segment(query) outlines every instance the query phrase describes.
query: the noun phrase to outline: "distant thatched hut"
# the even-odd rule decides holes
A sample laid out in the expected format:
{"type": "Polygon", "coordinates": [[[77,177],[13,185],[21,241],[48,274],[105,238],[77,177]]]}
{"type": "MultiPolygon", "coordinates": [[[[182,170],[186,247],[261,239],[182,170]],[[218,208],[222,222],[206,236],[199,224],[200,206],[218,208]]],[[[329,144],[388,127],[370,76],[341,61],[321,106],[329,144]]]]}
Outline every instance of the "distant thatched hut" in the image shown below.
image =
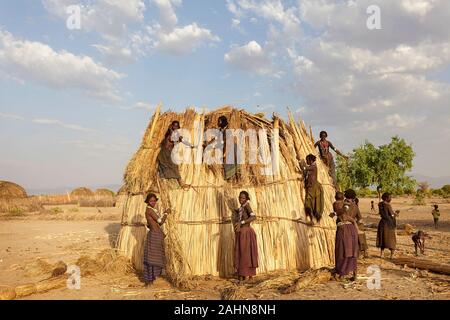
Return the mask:
{"type": "Polygon", "coordinates": [[[12,182],[4,181],[0,181],[0,212],[6,213],[17,214],[21,214],[25,212],[29,212],[38,211],[42,209],[42,207],[38,199],[34,197],[28,197],[28,196],[24,188],[12,182]]]}
{"type": "Polygon", "coordinates": [[[93,191],[85,187],[81,187],[74,189],[70,194],[71,199],[77,199],[89,197],[93,197],[95,195],[93,191]]]}
{"type": "Polygon", "coordinates": [[[26,192],[24,188],[19,185],[12,182],[6,181],[0,181],[0,199],[23,199],[28,197],[26,192]]]}
{"type": "Polygon", "coordinates": [[[115,197],[115,195],[114,191],[104,188],[100,189],[97,189],[95,192],[95,196],[100,197],[115,197]]]}
{"type": "MultiPolygon", "coordinates": [[[[250,194],[252,207],[259,217],[253,225],[257,235],[260,257],[258,273],[263,273],[281,269],[287,270],[316,268],[332,265],[334,261],[335,224],[326,212],[331,212],[334,190],[331,180],[324,165],[318,159],[319,181],[323,184],[325,195],[325,209],[321,223],[311,227],[305,223],[304,200],[304,183],[296,157],[305,158],[308,153],[315,153],[313,138],[307,131],[303,122],[296,124],[291,114],[287,123],[278,118],[271,120],[229,107],[201,115],[190,108],[183,113],[168,112],[161,114],[158,107],[145,133],[140,147],[127,166],[124,178],[128,193],[126,204],[123,208],[122,226],[117,248],[130,258],[137,269],[143,269],[143,245],[146,233],[145,208],[144,197],[150,191],[158,191],[163,208],[171,207],[172,213],[165,224],[167,261],[167,271],[170,278],[177,282],[195,275],[212,275],[229,276],[233,274],[233,256],[234,234],[230,219],[233,209],[238,208],[237,198],[240,190],[247,190],[250,194]],[[179,169],[183,181],[193,187],[185,190],[168,186],[167,181],[157,177],[157,158],[164,135],[172,120],[179,120],[182,128],[188,129],[193,135],[194,130],[201,131],[202,137],[205,129],[213,128],[222,114],[228,117],[230,129],[266,129],[265,133],[258,136],[259,152],[270,153],[271,140],[278,128],[280,152],[279,156],[280,170],[275,176],[261,174],[262,164],[241,165],[241,182],[237,185],[224,179],[222,166],[202,164],[180,164],[179,169]],[[201,126],[194,129],[194,121],[201,126]]],[[[202,147],[193,152],[203,152],[202,147]]]]}

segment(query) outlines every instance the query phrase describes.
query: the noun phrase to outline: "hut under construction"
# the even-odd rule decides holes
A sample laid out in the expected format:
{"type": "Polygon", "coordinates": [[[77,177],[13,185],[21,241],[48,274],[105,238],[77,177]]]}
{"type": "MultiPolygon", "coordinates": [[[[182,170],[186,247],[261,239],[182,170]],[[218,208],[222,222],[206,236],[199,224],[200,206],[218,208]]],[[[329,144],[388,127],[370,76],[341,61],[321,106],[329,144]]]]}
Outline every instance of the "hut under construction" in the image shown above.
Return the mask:
{"type": "MultiPolygon", "coordinates": [[[[299,167],[299,158],[304,159],[308,153],[316,154],[311,130],[307,131],[303,121],[296,123],[290,112],[286,121],[274,115],[273,120],[228,106],[204,114],[188,108],[184,113],[167,112],[161,113],[158,106],[147,128],[139,148],[130,161],[125,171],[124,178],[127,194],[123,209],[118,249],[129,258],[138,270],[143,270],[143,246],[146,234],[145,205],[144,200],[147,192],[157,192],[163,209],[170,207],[172,211],[164,225],[166,252],[168,262],[166,271],[169,278],[178,283],[193,276],[209,275],[227,277],[234,274],[233,261],[234,233],[231,221],[232,210],[239,207],[237,198],[241,190],[249,191],[251,199],[251,205],[257,216],[257,220],[252,225],[257,235],[259,258],[258,274],[279,270],[301,270],[314,269],[332,265],[334,261],[335,222],[327,215],[332,211],[334,197],[334,187],[324,164],[317,158],[318,179],[322,184],[325,198],[323,218],[312,226],[307,222],[304,209],[304,178],[299,167]],[[236,182],[225,180],[222,165],[200,163],[179,165],[181,177],[190,187],[183,189],[159,177],[157,161],[160,145],[168,128],[173,120],[178,120],[183,128],[191,133],[191,141],[197,146],[188,157],[194,158],[203,154],[202,141],[195,141],[195,132],[202,138],[205,130],[216,127],[218,118],[223,115],[227,117],[230,129],[254,129],[258,131],[259,154],[270,154],[278,139],[279,145],[279,170],[273,175],[262,173],[269,163],[240,164],[240,180],[236,182]]],[[[244,154],[250,153],[248,145],[244,154]]]]}

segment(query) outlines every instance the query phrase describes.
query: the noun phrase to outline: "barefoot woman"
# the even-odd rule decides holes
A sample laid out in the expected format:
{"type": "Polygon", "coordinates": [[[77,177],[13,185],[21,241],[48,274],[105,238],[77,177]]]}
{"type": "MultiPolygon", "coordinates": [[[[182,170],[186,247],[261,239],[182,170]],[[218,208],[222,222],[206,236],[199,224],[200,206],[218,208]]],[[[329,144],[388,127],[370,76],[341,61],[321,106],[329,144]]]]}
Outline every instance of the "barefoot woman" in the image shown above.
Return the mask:
{"type": "Polygon", "coordinates": [[[235,211],[232,221],[234,226],[235,234],[235,269],[240,280],[245,280],[245,277],[251,277],[256,275],[256,269],[258,266],[258,252],[256,235],[254,230],[250,225],[256,218],[256,217],[249,204],[250,198],[248,192],[242,190],[239,197],[240,208],[235,211]]]}
{"type": "Polygon", "coordinates": [[[167,213],[171,213],[169,208],[161,215],[156,206],[158,199],[155,194],[151,193],[146,198],[147,209],[145,213],[149,230],[146,238],[144,250],[144,279],[147,286],[151,285],[156,278],[161,275],[166,263],[166,259],[164,247],[164,235],[160,227],[165,223],[167,217],[167,213]]]}
{"type": "Polygon", "coordinates": [[[390,256],[391,260],[396,248],[396,214],[393,210],[391,204],[391,196],[389,193],[385,193],[381,196],[383,201],[379,204],[379,212],[381,219],[378,225],[376,242],[376,246],[381,249],[380,255],[383,256],[383,252],[385,248],[389,248],[391,252],[390,256]]]}

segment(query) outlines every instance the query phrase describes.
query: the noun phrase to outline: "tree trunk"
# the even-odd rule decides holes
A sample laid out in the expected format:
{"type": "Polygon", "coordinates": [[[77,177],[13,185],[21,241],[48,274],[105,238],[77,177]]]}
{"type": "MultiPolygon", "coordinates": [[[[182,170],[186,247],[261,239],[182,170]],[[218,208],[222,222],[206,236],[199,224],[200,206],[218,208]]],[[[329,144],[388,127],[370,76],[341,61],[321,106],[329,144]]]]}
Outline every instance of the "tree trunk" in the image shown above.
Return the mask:
{"type": "Polygon", "coordinates": [[[407,265],[408,267],[428,270],[437,273],[443,274],[450,275],[450,264],[438,263],[427,260],[412,257],[408,257],[404,256],[405,257],[399,257],[392,260],[393,263],[399,265],[407,265]]]}

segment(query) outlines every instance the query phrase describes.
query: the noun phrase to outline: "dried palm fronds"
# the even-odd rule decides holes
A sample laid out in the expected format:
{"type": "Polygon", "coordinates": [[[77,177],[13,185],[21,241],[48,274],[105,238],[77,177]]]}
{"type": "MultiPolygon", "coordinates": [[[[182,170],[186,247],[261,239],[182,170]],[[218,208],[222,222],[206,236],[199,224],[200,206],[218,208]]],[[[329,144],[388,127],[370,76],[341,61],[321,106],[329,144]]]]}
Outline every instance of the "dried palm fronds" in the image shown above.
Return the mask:
{"type": "Polygon", "coordinates": [[[129,260],[125,257],[119,254],[115,250],[111,249],[106,249],[97,254],[94,258],[85,255],[80,257],[75,264],[80,267],[81,275],[84,276],[94,275],[100,273],[107,274],[113,276],[117,276],[124,275],[133,271],[132,265],[129,260]]]}
{"type": "Polygon", "coordinates": [[[245,286],[233,285],[226,287],[220,292],[221,296],[221,300],[244,300],[248,298],[248,295],[247,290],[245,286]]]}
{"type": "Polygon", "coordinates": [[[318,270],[314,270],[307,272],[298,278],[292,285],[287,287],[280,292],[284,294],[288,294],[305,289],[309,286],[330,281],[332,277],[331,271],[327,269],[320,269],[318,270]]]}

